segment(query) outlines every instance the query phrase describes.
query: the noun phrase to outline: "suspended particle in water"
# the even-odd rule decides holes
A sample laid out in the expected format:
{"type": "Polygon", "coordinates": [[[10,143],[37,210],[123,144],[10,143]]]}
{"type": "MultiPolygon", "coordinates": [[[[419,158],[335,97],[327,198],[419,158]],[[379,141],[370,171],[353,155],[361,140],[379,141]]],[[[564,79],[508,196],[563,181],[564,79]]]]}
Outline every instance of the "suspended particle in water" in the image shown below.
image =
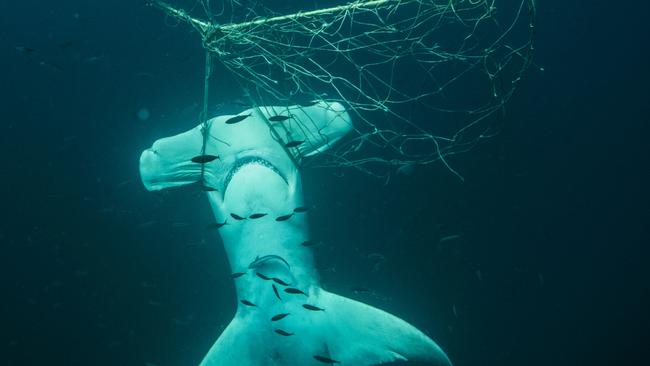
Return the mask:
{"type": "Polygon", "coordinates": [[[141,121],[145,121],[149,119],[151,115],[150,111],[146,108],[140,108],[137,113],[137,118],[141,121]]]}

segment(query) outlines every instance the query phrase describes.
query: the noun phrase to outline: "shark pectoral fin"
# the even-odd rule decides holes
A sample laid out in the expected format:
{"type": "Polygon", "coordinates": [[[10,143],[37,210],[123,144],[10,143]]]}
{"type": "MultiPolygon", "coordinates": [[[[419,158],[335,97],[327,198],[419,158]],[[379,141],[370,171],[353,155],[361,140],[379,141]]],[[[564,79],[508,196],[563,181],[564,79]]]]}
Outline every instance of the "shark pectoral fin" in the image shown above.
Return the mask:
{"type": "Polygon", "coordinates": [[[451,366],[450,360],[437,344],[416,328],[404,321],[388,313],[360,302],[323,291],[320,293],[321,304],[326,310],[328,318],[328,335],[327,344],[332,358],[346,365],[376,365],[396,361],[416,361],[429,363],[442,366],[451,366]]]}

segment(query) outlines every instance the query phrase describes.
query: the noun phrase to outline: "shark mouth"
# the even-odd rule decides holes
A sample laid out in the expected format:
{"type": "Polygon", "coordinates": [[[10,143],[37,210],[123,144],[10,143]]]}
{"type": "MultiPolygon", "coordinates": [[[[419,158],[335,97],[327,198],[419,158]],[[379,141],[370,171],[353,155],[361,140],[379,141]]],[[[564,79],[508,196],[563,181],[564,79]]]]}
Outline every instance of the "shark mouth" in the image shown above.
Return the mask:
{"type": "Polygon", "coordinates": [[[255,156],[250,156],[252,157],[247,157],[237,160],[228,173],[224,181],[223,187],[223,191],[225,192],[232,178],[236,175],[239,170],[248,165],[255,164],[262,166],[271,170],[281,177],[288,186],[288,182],[287,178],[278,168],[268,161],[262,158],[255,156]]]}

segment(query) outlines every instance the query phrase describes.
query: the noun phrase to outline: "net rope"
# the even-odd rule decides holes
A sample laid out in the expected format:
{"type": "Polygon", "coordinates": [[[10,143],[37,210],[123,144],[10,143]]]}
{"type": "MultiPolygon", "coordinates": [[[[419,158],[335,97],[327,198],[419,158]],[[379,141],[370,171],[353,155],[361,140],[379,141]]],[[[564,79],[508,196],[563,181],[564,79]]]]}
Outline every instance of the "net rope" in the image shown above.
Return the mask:
{"type": "MultiPolygon", "coordinates": [[[[232,0],[215,12],[209,0],[200,0],[195,8],[204,13],[202,18],[158,0],[149,3],[160,8],[170,16],[188,23],[197,28],[207,52],[206,73],[210,73],[210,54],[231,72],[253,105],[308,105],[314,100],[338,101],[345,106],[354,119],[354,134],[323,154],[297,162],[304,167],[356,167],[373,175],[384,176],[398,166],[440,162],[460,177],[447,158],[470,149],[481,141],[499,132],[501,114],[532,62],[535,28],[535,0],[359,0],[319,9],[295,11],[286,14],[255,2],[232,0]],[[229,18],[228,22],[221,24],[215,20],[229,18]]],[[[207,97],[208,74],[204,92],[207,97]]]]}

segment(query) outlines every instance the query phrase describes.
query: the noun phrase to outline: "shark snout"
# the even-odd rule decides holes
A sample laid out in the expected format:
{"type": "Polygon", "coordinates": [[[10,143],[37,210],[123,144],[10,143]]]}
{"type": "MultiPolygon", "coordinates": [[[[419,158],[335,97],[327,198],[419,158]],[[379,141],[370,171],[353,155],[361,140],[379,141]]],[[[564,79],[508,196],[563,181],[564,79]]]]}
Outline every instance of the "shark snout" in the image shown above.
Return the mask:
{"type": "Polygon", "coordinates": [[[158,190],[171,187],[194,183],[200,176],[200,167],[193,166],[189,161],[178,161],[166,159],[162,156],[154,149],[147,149],[141,154],[140,161],[140,173],[143,183],[148,190],[158,190]]]}
{"type": "MultiPolygon", "coordinates": [[[[197,182],[201,177],[201,169],[203,164],[198,163],[194,160],[202,155],[207,155],[201,153],[202,143],[202,136],[200,130],[196,128],[175,136],[161,139],[155,142],[151,148],[144,150],[140,157],[140,172],[143,183],[148,190],[158,190],[197,182]]],[[[212,160],[205,164],[213,164],[212,160]]],[[[215,156],[214,160],[218,161],[215,156]]]]}

